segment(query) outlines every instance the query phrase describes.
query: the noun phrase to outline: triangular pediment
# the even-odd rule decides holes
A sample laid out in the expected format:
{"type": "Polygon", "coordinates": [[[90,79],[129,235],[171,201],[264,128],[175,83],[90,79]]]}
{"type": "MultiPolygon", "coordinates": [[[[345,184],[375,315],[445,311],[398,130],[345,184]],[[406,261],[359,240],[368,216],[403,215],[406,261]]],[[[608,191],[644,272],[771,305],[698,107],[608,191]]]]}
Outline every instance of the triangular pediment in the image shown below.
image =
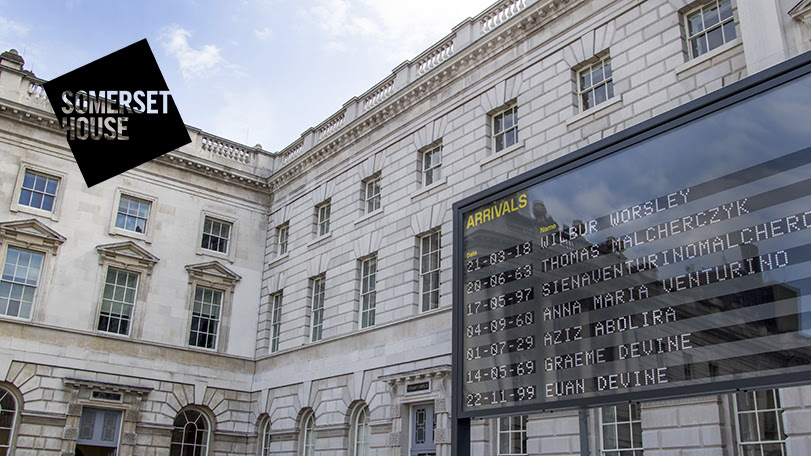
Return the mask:
{"type": "Polygon", "coordinates": [[[811,19],[811,0],[802,0],[789,11],[788,14],[795,19],[802,21],[806,21],[811,19]]]}
{"type": "Polygon", "coordinates": [[[212,261],[210,262],[201,263],[185,266],[186,270],[193,276],[201,278],[206,278],[207,280],[216,279],[219,281],[232,284],[242,279],[241,276],[236,273],[217,261],[212,261]]]}
{"type": "Polygon", "coordinates": [[[53,230],[37,219],[27,219],[25,220],[13,221],[0,223],[0,238],[10,239],[30,245],[34,245],[44,247],[57,247],[66,241],[66,237],[53,230]]]}
{"type": "Polygon", "coordinates": [[[125,258],[131,261],[133,260],[146,265],[152,266],[159,261],[159,258],[144,248],[131,241],[126,241],[122,242],[96,246],[96,250],[105,258],[121,260],[125,258]]]}

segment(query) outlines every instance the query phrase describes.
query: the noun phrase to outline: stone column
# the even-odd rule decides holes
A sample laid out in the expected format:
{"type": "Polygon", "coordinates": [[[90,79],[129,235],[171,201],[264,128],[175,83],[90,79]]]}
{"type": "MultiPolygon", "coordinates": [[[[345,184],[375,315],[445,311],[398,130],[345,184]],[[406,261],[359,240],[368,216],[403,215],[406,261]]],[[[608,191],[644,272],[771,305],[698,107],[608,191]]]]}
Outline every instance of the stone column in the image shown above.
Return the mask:
{"type": "Polygon", "coordinates": [[[743,42],[748,75],[751,75],[783,61],[789,56],[779,14],[782,14],[775,0],[737,0],[737,6],[740,29],[743,42]]]}

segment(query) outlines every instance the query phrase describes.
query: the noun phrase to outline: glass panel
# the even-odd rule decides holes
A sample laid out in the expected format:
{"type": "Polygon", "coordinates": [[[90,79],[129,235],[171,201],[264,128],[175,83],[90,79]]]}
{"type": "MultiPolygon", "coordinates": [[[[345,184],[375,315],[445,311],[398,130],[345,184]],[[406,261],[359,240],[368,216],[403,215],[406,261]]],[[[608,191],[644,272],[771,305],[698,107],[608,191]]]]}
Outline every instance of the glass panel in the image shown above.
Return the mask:
{"type": "Polygon", "coordinates": [[[707,33],[707,38],[709,43],[707,48],[710,50],[714,49],[724,44],[723,36],[723,32],[721,27],[719,27],[714,29],[707,33]]]}
{"type": "Polygon", "coordinates": [[[58,180],[54,179],[48,179],[47,185],[45,191],[50,195],[55,195],[57,190],[58,184],[58,180]]]}
{"type": "Polygon", "coordinates": [[[705,29],[708,29],[720,22],[719,11],[716,4],[714,4],[707,8],[704,12],[703,16],[704,20],[704,25],[705,29]]]}

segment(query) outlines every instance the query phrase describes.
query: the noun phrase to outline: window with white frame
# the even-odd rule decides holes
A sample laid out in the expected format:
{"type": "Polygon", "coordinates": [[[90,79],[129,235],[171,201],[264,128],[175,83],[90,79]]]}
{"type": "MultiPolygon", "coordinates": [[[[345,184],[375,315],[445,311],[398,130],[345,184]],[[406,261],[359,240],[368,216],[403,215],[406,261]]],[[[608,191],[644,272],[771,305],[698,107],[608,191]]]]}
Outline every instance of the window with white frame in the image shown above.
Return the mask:
{"type": "Polygon", "coordinates": [[[316,437],[314,413],[310,412],[304,419],[304,422],[302,428],[302,456],[314,456],[315,454],[316,437]]]}
{"type": "Polygon", "coordinates": [[[286,224],[281,225],[276,228],[277,248],[277,256],[285,255],[288,251],[288,245],[289,225],[285,223],[286,224]]]}
{"type": "Polygon", "coordinates": [[[419,238],[420,272],[419,283],[421,311],[425,311],[437,308],[439,306],[440,272],[440,232],[437,231],[423,236],[419,238]]]}
{"type": "Polygon", "coordinates": [[[138,233],[146,233],[151,204],[151,202],[123,194],[121,194],[119,200],[115,221],[115,227],[121,229],[138,233]]]}
{"type": "Polygon", "coordinates": [[[17,412],[17,404],[14,396],[11,392],[0,386],[0,455],[4,456],[11,453],[12,436],[14,435],[17,412]]]}
{"type": "Polygon", "coordinates": [[[360,299],[361,303],[360,316],[360,327],[365,328],[375,325],[376,287],[377,255],[361,260],[361,282],[360,299]]]}
{"type": "Polygon", "coordinates": [[[18,204],[24,206],[49,212],[53,211],[58,189],[59,182],[59,178],[25,169],[19,195],[18,204]]]}
{"type": "Polygon", "coordinates": [[[610,56],[604,56],[595,62],[587,65],[578,71],[578,96],[581,112],[596,106],[606,101],[614,96],[614,91],[613,74],[610,56]]]}
{"type": "Polygon", "coordinates": [[[442,152],[443,148],[442,144],[427,150],[422,153],[422,182],[423,186],[428,186],[440,180],[442,176],[441,174],[442,166],[442,152]]]}
{"type": "Polygon", "coordinates": [[[735,400],[737,419],[737,437],[740,455],[745,456],[787,456],[785,441],[786,437],[782,420],[783,411],[781,406],[779,390],[768,390],[743,392],[735,394],[735,400]]]}
{"type": "Polygon", "coordinates": [[[381,176],[375,176],[364,181],[363,186],[363,203],[364,213],[369,214],[381,208],[381,176]]]}
{"type": "Polygon", "coordinates": [[[172,433],[172,437],[170,451],[170,456],[205,456],[208,454],[209,432],[210,427],[204,414],[195,410],[186,410],[177,415],[173,423],[174,428],[172,433]]]}
{"type": "Polygon", "coordinates": [[[271,312],[271,326],[270,349],[271,354],[279,350],[279,345],[281,325],[281,320],[282,302],[283,296],[281,292],[274,294],[271,298],[272,305],[271,312]]]}
{"type": "Polygon", "coordinates": [[[527,455],[527,415],[498,418],[498,447],[497,456],[523,456],[527,455]]]}
{"type": "Polygon", "coordinates": [[[44,254],[9,246],[6,251],[5,259],[2,272],[0,276],[0,314],[8,316],[28,319],[30,317],[44,261],[44,254]]]}
{"type": "Polygon", "coordinates": [[[261,449],[261,456],[270,456],[271,454],[270,450],[271,438],[271,424],[269,419],[267,419],[262,426],[261,439],[262,444],[261,449]]]}
{"type": "Polygon", "coordinates": [[[497,153],[517,143],[519,139],[518,134],[518,105],[510,105],[505,109],[496,113],[492,117],[492,129],[493,151],[497,153]]]}
{"type": "Polygon", "coordinates": [[[354,456],[368,456],[370,451],[371,428],[370,423],[370,415],[368,407],[364,405],[358,411],[355,422],[355,435],[354,456]]]}
{"type": "Polygon", "coordinates": [[[201,247],[204,249],[220,253],[227,254],[231,237],[232,229],[232,223],[219,220],[206,216],[204,220],[201,247]]]}
{"type": "Polygon", "coordinates": [[[684,14],[685,26],[690,59],[696,58],[724,44],[733,40],[737,37],[733,11],[732,0],[711,0],[684,14]]]}
{"type": "Polygon", "coordinates": [[[139,274],[110,267],[108,267],[103,289],[102,300],[97,329],[101,331],[124,335],[129,335],[136,299],[139,274]]]}
{"type": "Polygon", "coordinates": [[[320,341],[322,338],[324,306],[325,292],[325,277],[322,276],[311,279],[311,322],[310,341],[313,342],[320,341]]]}
{"type": "Polygon", "coordinates": [[[604,407],[600,411],[601,456],[643,456],[641,414],[639,403],[604,407]]]}
{"type": "Polygon", "coordinates": [[[194,293],[191,324],[189,339],[189,345],[202,348],[215,349],[217,346],[217,338],[219,329],[222,305],[223,295],[221,291],[197,285],[194,288],[194,293]]]}
{"type": "Polygon", "coordinates": [[[328,201],[316,206],[316,230],[317,236],[323,236],[329,233],[330,225],[330,217],[331,205],[329,201],[328,201]]]}

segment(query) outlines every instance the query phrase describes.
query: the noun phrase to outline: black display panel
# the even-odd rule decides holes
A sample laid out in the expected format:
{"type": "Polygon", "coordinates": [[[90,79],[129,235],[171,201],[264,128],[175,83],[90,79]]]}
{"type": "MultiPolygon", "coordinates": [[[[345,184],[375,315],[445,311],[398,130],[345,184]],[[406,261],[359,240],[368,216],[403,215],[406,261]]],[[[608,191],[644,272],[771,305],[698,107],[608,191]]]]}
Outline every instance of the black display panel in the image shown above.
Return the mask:
{"type": "Polygon", "coordinates": [[[811,78],[807,74],[724,101],[674,120],[557,166],[547,166],[492,191],[482,192],[454,206],[454,378],[458,417],[466,418],[551,410],[802,383],[811,380],[811,212],[811,78]]]}

